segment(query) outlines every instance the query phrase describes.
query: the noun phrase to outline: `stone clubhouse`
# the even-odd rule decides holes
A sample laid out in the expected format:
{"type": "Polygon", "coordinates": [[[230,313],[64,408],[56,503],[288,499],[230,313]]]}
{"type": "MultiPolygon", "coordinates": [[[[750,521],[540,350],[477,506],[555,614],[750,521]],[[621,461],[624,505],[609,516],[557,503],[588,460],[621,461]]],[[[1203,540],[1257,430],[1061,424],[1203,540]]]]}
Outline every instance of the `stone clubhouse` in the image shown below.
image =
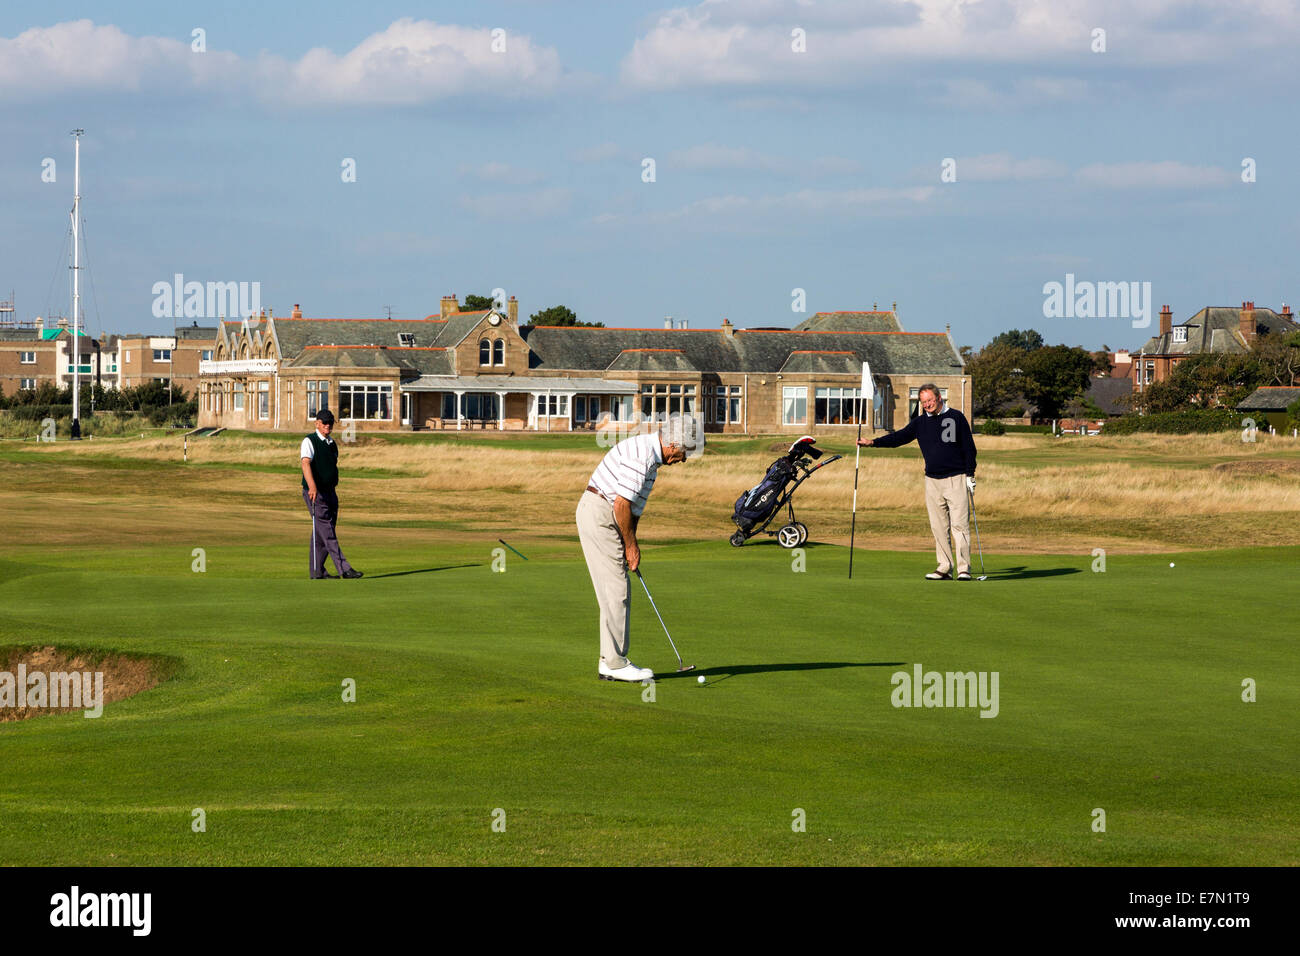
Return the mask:
{"type": "Polygon", "coordinates": [[[439,314],[416,320],[305,318],[297,305],[287,318],[266,312],[238,321],[219,322],[213,359],[199,363],[199,426],[260,430],[306,430],[320,407],[367,430],[488,429],[541,432],[585,430],[665,413],[691,413],[703,419],[706,431],[743,434],[824,433],[856,425],[863,361],[870,363],[876,398],[863,404],[866,430],[894,430],[916,413],[918,386],[934,381],[947,401],[970,418],[970,379],[948,332],[905,332],[896,311],[820,312],[792,328],[736,328],[725,318],[715,330],[678,327],[669,319],[661,329],[519,326],[517,301],[512,297],[504,310],[460,311],[457,297],[445,296],[439,314]]]}

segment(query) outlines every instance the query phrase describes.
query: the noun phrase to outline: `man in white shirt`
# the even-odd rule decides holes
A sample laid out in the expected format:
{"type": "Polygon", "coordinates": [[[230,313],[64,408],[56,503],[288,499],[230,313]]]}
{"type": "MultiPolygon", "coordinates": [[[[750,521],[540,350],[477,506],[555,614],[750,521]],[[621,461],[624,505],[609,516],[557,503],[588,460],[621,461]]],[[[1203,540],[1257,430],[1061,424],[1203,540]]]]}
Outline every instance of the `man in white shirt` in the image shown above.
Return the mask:
{"type": "Polygon", "coordinates": [[[315,433],[306,437],[300,445],[300,459],[302,474],[302,494],[312,516],[312,536],[309,554],[309,577],[316,579],[341,577],[350,579],[363,577],[362,573],[351,566],[343,556],[335,532],[338,509],[336,489],[339,478],[337,462],[339,449],[330,436],[335,416],[327,409],[322,409],[316,415],[317,427],[315,433]],[[325,560],[327,553],[332,559],[339,575],[330,575],[325,570],[325,560]]]}
{"type": "Polygon", "coordinates": [[[630,573],[639,568],[640,550],[635,533],[660,466],[680,463],[688,458],[688,443],[692,454],[703,446],[703,435],[693,420],[673,415],[659,432],[625,438],[609,451],[593,473],[579,503],[576,514],[579,536],[600,609],[600,651],[598,677],[603,680],[640,682],[654,678],[650,669],[636,667],[628,660],[630,621],[630,573]]]}

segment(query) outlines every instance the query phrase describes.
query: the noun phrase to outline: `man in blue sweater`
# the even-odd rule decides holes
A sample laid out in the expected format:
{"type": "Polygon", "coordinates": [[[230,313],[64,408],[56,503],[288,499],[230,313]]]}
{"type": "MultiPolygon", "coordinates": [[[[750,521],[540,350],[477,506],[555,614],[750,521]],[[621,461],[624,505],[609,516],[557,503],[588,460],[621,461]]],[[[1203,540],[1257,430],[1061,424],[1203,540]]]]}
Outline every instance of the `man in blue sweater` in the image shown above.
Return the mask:
{"type": "Polygon", "coordinates": [[[929,580],[951,580],[955,560],[949,541],[949,531],[956,546],[957,580],[971,581],[968,489],[972,494],[975,488],[976,450],[970,426],[964,416],[941,401],[939,389],[935,384],[925,384],[917,391],[921,412],[899,431],[872,439],[860,439],[858,445],[866,447],[898,447],[916,440],[920,446],[925,463],[926,504],[936,544],[937,570],[926,575],[929,580]]]}

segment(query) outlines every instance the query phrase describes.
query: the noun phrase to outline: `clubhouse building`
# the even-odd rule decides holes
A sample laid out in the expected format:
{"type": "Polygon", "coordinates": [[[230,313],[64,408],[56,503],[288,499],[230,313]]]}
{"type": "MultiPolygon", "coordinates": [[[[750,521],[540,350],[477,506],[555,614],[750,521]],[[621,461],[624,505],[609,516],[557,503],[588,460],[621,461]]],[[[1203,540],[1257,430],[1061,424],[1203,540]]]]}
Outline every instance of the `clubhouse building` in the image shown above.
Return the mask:
{"type": "Polygon", "coordinates": [[[901,428],[916,410],[918,386],[934,381],[952,406],[970,417],[970,380],[947,332],[903,332],[896,311],[818,313],[793,328],[737,329],[725,318],[717,329],[662,328],[650,329],[519,326],[517,301],[512,297],[505,310],[462,312],[455,296],[445,296],[439,314],[416,320],[305,318],[297,305],[288,318],[265,313],[219,324],[211,359],[198,364],[199,427],[304,431],[322,406],[365,430],[488,429],[544,432],[590,429],[653,414],[687,412],[703,418],[706,431],[749,434],[824,432],[857,425],[856,410],[864,360],[871,366],[876,393],[863,415],[867,431],[901,428]]]}

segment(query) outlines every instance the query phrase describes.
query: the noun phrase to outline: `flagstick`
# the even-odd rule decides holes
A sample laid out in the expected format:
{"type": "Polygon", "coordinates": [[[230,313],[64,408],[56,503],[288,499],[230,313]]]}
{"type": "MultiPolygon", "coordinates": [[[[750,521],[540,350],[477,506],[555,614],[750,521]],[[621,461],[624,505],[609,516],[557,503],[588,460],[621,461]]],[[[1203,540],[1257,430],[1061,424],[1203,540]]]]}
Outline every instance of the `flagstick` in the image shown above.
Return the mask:
{"type": "MultiPolygon", "coordinates": [[[[852,575],[856,518],[856,507],[861,446],[855,444],[855,473],[852,512],[849,569],[849,578],[851,581],[852,575]]],[[[861,438],[862,422],[862,397],[860,393],[858,401],[858,442],[861,438]]]]}

